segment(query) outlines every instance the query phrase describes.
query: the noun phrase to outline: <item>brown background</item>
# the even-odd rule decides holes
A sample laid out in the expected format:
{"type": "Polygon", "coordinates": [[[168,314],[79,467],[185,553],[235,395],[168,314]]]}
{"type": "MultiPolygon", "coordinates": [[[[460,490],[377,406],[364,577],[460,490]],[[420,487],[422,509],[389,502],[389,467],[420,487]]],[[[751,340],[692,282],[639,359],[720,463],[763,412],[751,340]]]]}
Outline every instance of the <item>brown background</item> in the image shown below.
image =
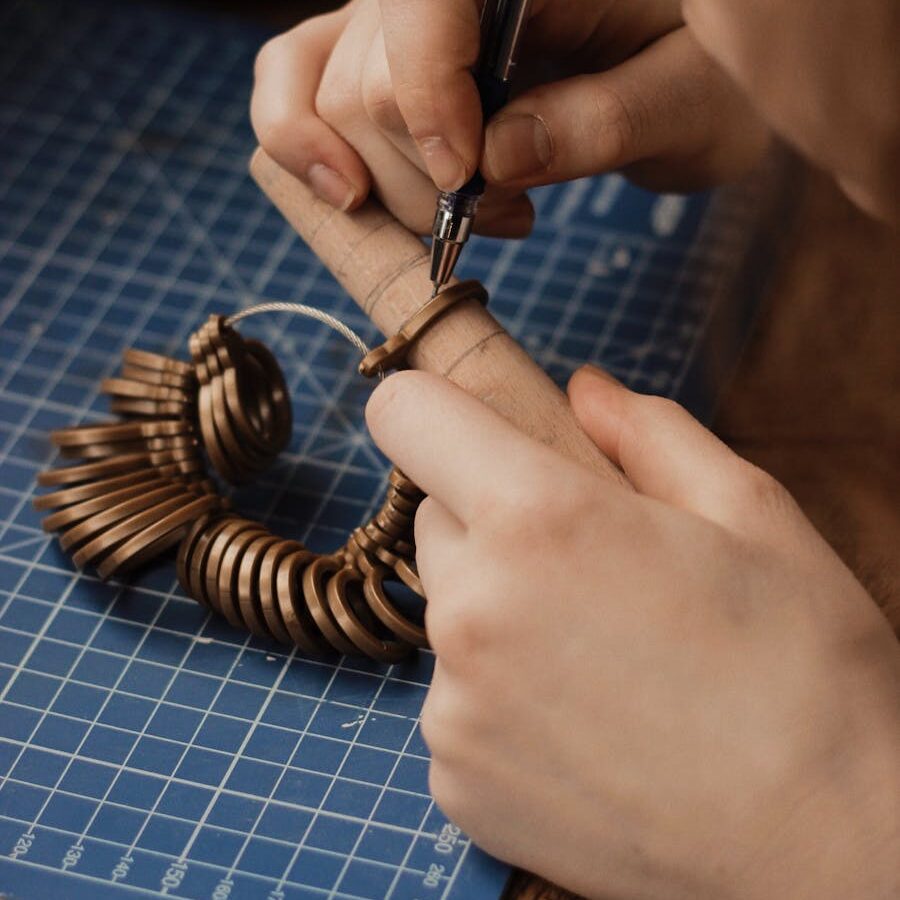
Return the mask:
{"type": "MultiPolygon", "coordinates": [[[[772,473],[790,489],[816,525],[866,585],[900,631],[900,236],[871,222],[852,208],[824,176],[808,171],[794,186],[801,212],[782,238],[784,257],[734,381],[723,398],[714,428],[734,449],[772,473]]],[[[336,4],[323,0],[292,4],[265,2],[252,5],[253,14],[281,28],[336,4]]],[[[548,900],[572,896],[521,872],[510,886],[509,897],[548,900]]],[[[246,3],[197,1],[193,5],[247,14],[246,3]]]]}

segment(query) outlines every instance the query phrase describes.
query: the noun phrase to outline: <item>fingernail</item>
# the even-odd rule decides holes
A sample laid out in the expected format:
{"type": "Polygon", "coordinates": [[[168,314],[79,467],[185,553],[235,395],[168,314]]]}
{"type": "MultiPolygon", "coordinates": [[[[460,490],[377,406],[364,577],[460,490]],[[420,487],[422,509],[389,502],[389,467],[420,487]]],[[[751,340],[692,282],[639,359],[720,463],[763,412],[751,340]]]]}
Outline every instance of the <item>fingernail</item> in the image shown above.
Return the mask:
{"type": "Polygon", "coordinates": [[[581,367],[585,373],[602,380],[620,387],[624,387],[624,384],[607,371],[591,363],[587,363],[581,367]]]}
{"type": "Polygon", "coordinates": [[[428,137],[419,140],[417,143],[432,179],[440,191],[455,191],[465,183],[465,167],[462,160],[442,137],[428,137]]]}
{"type": "Polygon", "coordinates": [[[307,170],[307,179],[314,192],[323,200],[339,210],[346,211],[351,206],[355,199],[356,193],[349,181],[333,169],[322,163],[315,163],[307,170]]]}
{"type": "Polygon", "coordinates": [[[543,120],[533,115],[514,114],[500,118],[489,125],[486,134],[485,173],[494,182],[507,182],[521,180],[545,172],[550,166],[553,148],[551,135],[543,120]]]}

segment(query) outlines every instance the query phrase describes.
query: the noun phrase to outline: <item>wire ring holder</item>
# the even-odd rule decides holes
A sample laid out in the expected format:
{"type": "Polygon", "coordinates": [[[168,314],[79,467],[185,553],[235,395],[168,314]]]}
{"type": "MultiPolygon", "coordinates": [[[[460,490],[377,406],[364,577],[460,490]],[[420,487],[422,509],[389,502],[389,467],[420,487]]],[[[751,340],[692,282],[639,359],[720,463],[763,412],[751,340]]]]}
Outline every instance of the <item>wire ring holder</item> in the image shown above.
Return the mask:
{"type": "Polygon", "coordinates": [[[229,623],[319,657],[333,651],[392,663],[428,643],[424,628],[407,615],[388,589],[388,582],[401,583],[426,600],[416,567],[413,528],[415,513],[425,494],[396,467],[391,471],[386,495],[376,515],[352,532],[345,544],[330,554],[317,554],[295,541],[285,540],[231,509],[230,501],[218,493],[206,466],[231,485],[246,483],[270,466],[287,444],[292,432],[292,408],[285,379],[276,358],[261,341],[243,337],[233,325],[252,314],[286,311],[318,319],[340,333],[364,354],[358,370],[368,377],[383,376],[385,369],[403,367],[413,342],[459,302],[474,299],[486,305],[488,295],[480,282],[465,281],[443,290],[417,311],[394,336],[372,351],[344,323],[313,307],[279,302],[264,303],[227,317],[214,314],[189,337],[190,363],[136,348],[124,351],[120,375],[101,382],[117,420],[56,430],[49,435],[63,458],[78,462],[39,472],[37,483],[55,489],[34,499],[35,509],[48,512],[42,523],[44,530],[57,533],[60,544],[79,568],[92,566],[103,579],[122,576],[177,546],[176,568],[179,583],[188,596],[226,618],[229,623]]]}

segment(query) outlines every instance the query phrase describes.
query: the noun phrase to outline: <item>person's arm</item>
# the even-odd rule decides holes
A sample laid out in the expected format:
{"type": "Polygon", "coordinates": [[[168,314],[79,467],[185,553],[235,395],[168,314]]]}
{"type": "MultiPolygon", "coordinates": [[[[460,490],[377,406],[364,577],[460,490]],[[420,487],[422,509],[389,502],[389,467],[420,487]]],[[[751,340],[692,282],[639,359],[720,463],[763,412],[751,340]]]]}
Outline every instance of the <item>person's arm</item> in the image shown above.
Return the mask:
{"type": "Polygon", "coordinates": [[[478,3],[470,0],[356,0],[335,13],[309,20],[266,44],[258,57],[251,115],[260,143],[278,163],[314,187],[327,202],[344,209],[360,205],[372,187],[390,210],[408,226],[423,233],[431,229],[436,189],[456,189],[480,166],[490,183],[476,223],[482,233],[520,237],[531,229],[533,212],[524,191],[531,186],[619,169],[644,185],[668,189],[690,189],[738,176],[756,163],[767,146],[768,132],[731,80],[713,63],[684,26],[678,0],[535,1],[518,68],[533,87],[511,101],[490,123],[483,123],[477,93],[469,70],[478,52],[478,3]]]}
{"type": "Polygon", "coordinates": [[[832,174],[850,198],[867,211],[889,221],[900,222],[900,5],[894,0],[796,0],[684,0],[684,12],[689,28],[706,50],[734,78],[773,127],[809,159],[832,174]]]}
{"type": "Polygon", "coordinates": [[[573,407],[586,431],[634,484],[637,494],[598,476],[518,432],[504,419],[445,380],[414,371],[393,375],[376,389],[366,411],[371,432],[381,449],[428,493],[416,518],[417,561],[427,596],[426,623],[436,656],[435,676],[423,711],[422,730],[432,753],[431,788],[446,813],[490,852],[591,897],[665,898],[669,900],[890,900],[900,893],[900,646],[878,608],[777,482],[741,459],[671,401],[634,394],[587,368],[569,385],[573,407]]]}

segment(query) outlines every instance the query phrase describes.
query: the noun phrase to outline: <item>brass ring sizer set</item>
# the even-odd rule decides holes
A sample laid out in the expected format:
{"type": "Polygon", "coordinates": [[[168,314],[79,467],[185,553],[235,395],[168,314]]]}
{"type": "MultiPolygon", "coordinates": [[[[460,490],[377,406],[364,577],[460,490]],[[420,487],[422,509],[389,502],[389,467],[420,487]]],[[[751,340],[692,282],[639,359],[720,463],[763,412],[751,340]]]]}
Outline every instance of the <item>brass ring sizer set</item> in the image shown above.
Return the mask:
{"type": "MultiPolygon", "coordinates": [[[[392,469],[384,502],[372,520],[354,530],[342,547],[327,555],[315,554],[298,542],[281,539],[261,524],[239,516],[208,476],[207,461],[218,476],[232,484],[245,483],[266,469],[289,442],[292,429],[292,408],[285,379],[273,354],[259,341],[243,337],[224,316],[214,315],[189,338],[191,363],[137,349],[126,349],[119,377],[106,379],[101,386],[119,420],[56,430],[50,436],[64,458],[79,462],[38,473],[37,484],[55,489],[35,499],[35,508],[48,512],[42,527],[58,534],[60,544],[79,568],[93,566],[103,579],[125,574],[177,545],[177,574],[182,589],[196,601],[224,616],[231,624],[318,656],[334,651],[389,662],[398,661],[416,647],[428,647],[426,631],[403,610],[387,585],[400,582],[425,600],[416,567],[413,522],[424,493],[398,469],[392,469]]],[[[403,365],[413,341],[461,300],[488,301],[481,284],[469,280],[445,289],[413,316],[396,335],[369,353],[359,365],[367,377],[403,365]]]]}

